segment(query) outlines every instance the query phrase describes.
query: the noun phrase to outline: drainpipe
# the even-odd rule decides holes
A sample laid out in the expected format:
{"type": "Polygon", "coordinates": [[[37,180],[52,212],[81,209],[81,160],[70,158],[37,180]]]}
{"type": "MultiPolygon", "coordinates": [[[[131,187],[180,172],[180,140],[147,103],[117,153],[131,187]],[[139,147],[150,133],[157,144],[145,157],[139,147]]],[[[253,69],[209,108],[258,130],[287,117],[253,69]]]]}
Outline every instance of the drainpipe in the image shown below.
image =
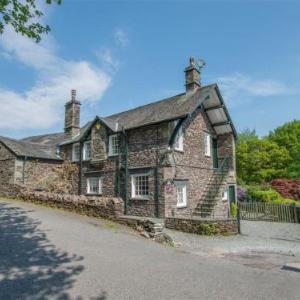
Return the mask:
{"type": "Polygon", "coordinates": [[[124,163],[125,173],[125,185],[124,189],[125,194],[124,209],[124,214],[127,215],[128,213],[128,138],[126,133],[124,129],[124,127],[122,131],[124,136],[124,141],[125,159],[124,163]]]}
{"type": "Polygon", "coordinates": [[[155,175],[155,217],[159,218],[159,184],[158,173],[159,155],[159,146],[158,141],[159,137],[158,126],[156,129],[156,158],[155,175]]]}
{"type": "Polygon", "coordinates": [[[22,183],[25,184],[25,168],[27,157],[28,156],[24,156],[23,164],[22,175],[22,183]]]}
{"type": "Polygon", "coordinates": [[[80,196],[82,193],[82,143],[80,140],[80,154],[79,158],[80,156],[79,167],[79,183],[78,192],[80,196]]]}

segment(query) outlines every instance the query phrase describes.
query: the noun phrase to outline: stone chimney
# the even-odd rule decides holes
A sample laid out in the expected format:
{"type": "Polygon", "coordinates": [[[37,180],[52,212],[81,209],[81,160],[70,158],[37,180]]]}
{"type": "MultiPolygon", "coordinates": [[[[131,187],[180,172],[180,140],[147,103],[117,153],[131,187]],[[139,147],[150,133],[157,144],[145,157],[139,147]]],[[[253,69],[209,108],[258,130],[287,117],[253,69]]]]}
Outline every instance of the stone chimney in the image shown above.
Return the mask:
{"type": "Polygon", "coordinates": [[[189,66],[185,68],[184,73],[185,71],[185,80],[186,92],[189,92],[194,90],[200,87],[201,86],[200,81],[200,72],[199,68],[196,67],[195,59],[192,57],[191,56],[189,62],[190,62],[189,66]]]}
{"type": "Polygon", "coordinates": [[[80,107],[81,103],[77,100],[76,99],[76,90],[71,90],[71,100],[65,104],[65,125],[64,129],[66,136],[67,140],[69,137],[70,139],[74,137],[80,133],[80,107]]]}

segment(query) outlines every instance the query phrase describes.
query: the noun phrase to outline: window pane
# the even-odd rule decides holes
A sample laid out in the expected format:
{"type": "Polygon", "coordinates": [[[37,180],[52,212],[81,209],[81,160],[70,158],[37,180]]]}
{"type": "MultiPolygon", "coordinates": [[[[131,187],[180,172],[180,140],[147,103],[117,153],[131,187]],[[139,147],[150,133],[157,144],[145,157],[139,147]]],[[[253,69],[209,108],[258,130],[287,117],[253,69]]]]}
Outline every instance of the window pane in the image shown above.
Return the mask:
{"type": "Polygon", "coordinates": [[[91,158],[91,142],[89,141],[87,142],[85,142],[84,147],[84,153],[83,157],[84,155],[84,160],[87,160],[91,158]]]}
{"type": "Polygon", "coordinates": [[[114,155],[119,154],[119,135],[113,135],[111,136],[110,137],[110,149],[111,155],[114,155]]]}
{"type": "Polygon", "coordinates": [[[139,176],[134,176],[134,188],[135,192],[133,196],[139,196],[144,197],[149,195],[149,176],[147,175],[143,175],[139,176]]]}
{"type": "Polygon", "coordinates": [[[97,177],[93,177],[95,178],[88,178],[87,181],[87,193],[92,194],[97,194],[101,193],[101,185],[100,187],[101,182],[101,178],[97,177]]]}
{"type": "Polygon", "coordinates": [[[181,183],[176,183],[176,192],[177,202],[177,206],[180,207],[186,206],[186,183],[183,183],[179,182],[181,183]]]}
{"type": "Polygon", "coordinates": [[[78,161],[80,158],[80,144],[73,144],[73,160],[78,161]]]}

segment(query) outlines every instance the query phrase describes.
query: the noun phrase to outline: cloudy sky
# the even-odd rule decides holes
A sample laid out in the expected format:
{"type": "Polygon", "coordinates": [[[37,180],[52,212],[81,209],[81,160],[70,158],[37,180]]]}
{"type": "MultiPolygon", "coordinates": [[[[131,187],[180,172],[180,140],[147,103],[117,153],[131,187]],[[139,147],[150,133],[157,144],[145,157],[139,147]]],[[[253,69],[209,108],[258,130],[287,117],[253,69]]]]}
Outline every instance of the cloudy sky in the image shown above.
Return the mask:
{"type": "Polygon", "coordinates": [[[91,119],[97,114],[103,116],[125,110],[173,95],[184,91],[184,70],[191,55],[205,59],[206,65],[202,73],[202,84],[218,83],[238,131],[247,128],[255,128],[259,134],[264,135],[277,126],[292,119],[300,119],[300,1],[294,1],[156,1],[129,1],[64,0],[61,6],[54,5],[45,9],[46,15],[44,21],[51,26],[52,31],[38,45],[16,34],[8,28],[0,38],[0,135],[17,137],[61,131],[63,127],[64,104],[70,97],[70,89],[75,88],[82,105],[82,124],[91,119]]]}

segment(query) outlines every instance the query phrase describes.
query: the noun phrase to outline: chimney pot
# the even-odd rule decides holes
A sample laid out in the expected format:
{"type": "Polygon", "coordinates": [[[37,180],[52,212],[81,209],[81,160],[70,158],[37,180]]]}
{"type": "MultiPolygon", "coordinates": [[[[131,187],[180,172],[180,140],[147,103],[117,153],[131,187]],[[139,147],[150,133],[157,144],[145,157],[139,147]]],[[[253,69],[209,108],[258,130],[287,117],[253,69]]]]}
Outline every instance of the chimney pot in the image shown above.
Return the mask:
{"type": "Polygon", "coordinates": [[[186,92],[189,92],[201,87],[200,80],[200,72],[199,68],[196,67],[196,65],[194,57],[190,57],[189,62],[189,66],[185,68],[185,80],[186,92]]]}
{"type": "Polygon", "coordinates": [[[71,99],[72,101],[76,101],[76,91],[77,90],[73,89],[71,91],[71,99]]]}

